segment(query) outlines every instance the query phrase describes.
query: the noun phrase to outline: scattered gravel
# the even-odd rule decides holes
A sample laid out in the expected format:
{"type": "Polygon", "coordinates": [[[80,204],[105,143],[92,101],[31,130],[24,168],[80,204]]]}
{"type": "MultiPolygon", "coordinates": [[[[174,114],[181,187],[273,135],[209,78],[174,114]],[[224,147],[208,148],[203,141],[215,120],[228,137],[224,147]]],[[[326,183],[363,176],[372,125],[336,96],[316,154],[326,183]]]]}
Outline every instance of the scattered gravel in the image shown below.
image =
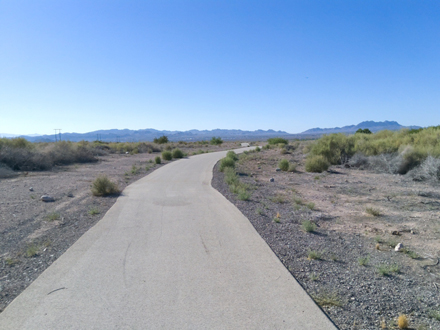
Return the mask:
{"type": "MultiPolygon", "coordinates": [[[[285,266],[334,323],[341,329],[396,329],[396,319],[401,314],[406,314],[410,321],[411,329],[440,329],[440,322],[429,316],[431,312],[440,310],[439,283],[437,257],[412,259],[403,252],[395,252],[391,244],[384,241],[377,242],[369,235],[371,227],[362,226],[362,221],[355,222],[358,229],[343,230],[344,226],[343,217],[332,214],[332,207],[320,207],[320,201],[315,200],[318,210],[309,204],[310,209],[306,206],[306,202],[299,199],[306,191],[316,189],[316,174],[300,172],[276,172],[276,165],[279,159],[289,157],[301,165],[303,158],[300,153],[292,155],[279,155],[278,151],[271,150],[258,153],[248,154],[247,159],[238,163],[237,170],[241,180],[253,187],[251,199],[247,201],[238,200],[236,195],[230,192],[222,173],[215,167],[212,185],[238,208],[249,220],[285,266]],[[316,225],[315,232],[307,232],[302,229],[302,224],[307,219],[316,225]],[[274,182],[268,181],[271,176],[275,178],[274,182]]],[[[326,175],[326,185],[342,181],[339,174],[344,169],[332,167],[326,175]]],[[[321,195],[322,199],[340,198],[331,192],[321,195]]],[[[351,173],[350,181],[354,180],[359,171],[348,169],[351,173]]],[[[362,219],[365,215],[351,213],[350,216],[362,219]]],[[[396,180],[390,174],[388,180],[396,180]]],[[[370,175],[363,171],[361,175],[370,175]]],[[[403,238],[396,236],[397,240],[403,238]]]]}

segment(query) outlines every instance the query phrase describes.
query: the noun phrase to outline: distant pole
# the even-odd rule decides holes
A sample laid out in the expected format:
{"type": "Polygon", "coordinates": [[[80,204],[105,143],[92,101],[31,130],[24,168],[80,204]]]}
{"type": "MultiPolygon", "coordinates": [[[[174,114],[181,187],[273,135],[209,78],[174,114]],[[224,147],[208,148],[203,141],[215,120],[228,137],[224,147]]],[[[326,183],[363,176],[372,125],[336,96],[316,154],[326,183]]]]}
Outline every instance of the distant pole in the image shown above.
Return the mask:
{"type": "Polygon", "coordinates": [[[61,141],[61,129],[54,129],[55,133],[55,142],[60,141],[61,141]]]}

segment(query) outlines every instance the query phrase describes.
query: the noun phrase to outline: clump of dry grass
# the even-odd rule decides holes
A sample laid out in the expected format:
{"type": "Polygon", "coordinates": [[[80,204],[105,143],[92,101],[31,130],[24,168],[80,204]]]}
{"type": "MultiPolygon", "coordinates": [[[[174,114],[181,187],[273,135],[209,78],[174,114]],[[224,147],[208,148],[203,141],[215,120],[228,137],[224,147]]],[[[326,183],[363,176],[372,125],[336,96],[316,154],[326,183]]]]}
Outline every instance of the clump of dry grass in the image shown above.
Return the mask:
{"type": "Polygon", "coordinates": [[[376,217],[381,215],[380,210],[377,209],[372,207],[367,207],[366,209],[366,213],[367,213],[375,217],[376,217]]]}
{"type": "Polygon", "coordinates": [[[110,195],[117,194],[120,192],[118,187],[116,183],[112,182],[106,175],[102,175],[95,179],[95,180],[92,184],[92,194],[96,196],[106,196],[110,195]]]}
{"type": "Polygon", "coordinates": [[[404,314],[402,314],[398,317],[397,322],[399,329],[408,329],[409,323],[409,321],[406,315],[404,314]]]}

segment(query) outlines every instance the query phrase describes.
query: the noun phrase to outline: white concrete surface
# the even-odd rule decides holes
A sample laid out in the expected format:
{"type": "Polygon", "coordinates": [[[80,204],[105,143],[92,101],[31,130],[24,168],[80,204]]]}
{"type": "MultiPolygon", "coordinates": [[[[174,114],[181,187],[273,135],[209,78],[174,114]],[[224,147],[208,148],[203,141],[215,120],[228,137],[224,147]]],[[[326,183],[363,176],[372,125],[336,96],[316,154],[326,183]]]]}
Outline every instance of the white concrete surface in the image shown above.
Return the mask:
{"type": "Polygon", "coordinates": [[[0,314],[0,329],[48,330],[53,329],[308,329],[336,329],[333,325],[292,277],[243,215],[210,185],[213,165],[227,152],[220,152],[196,156],[171,163],[129,186],[100,222],[88,231],[0,314]]]}

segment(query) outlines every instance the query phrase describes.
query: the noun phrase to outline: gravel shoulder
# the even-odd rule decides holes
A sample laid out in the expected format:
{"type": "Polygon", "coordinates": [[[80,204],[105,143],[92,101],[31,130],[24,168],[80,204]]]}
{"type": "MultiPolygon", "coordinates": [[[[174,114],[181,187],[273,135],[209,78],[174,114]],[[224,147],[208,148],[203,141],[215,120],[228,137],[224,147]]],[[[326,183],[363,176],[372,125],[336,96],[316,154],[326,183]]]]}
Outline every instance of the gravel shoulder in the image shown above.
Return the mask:
{"type": "Polygon", "coordinates": [[[304,157],[301,145],[287,154],[280,154],[279,150],[274,149],[251,153],[240,158],[236,168],[241,180],[249,185],[252,195],[248,201],[239,200],[230,190],[217,166],[214,170],[212,185],[238,208],[247,218],[291,273],[337,326],[341,329],[397,329],[396,318],[403,313],[408,317],[411,329],[440,329],[440,301],[439,293],[440,279],[440,267],[438,263],[440,230],[438,223],[440,187],[412,181],[404,176],[373,173],[335,165],[326,172],[320,174],[304,172],[304,157]],[[298,165],[295,172],[275,171],[281,158],[298,165]],[[313,232],[307,232],[303,227],[306,220],[316,227],[313,232]],[[393,246],[401,242],[405,249],[396,253],[393,246]],[[368,214],[367,208],[380,212],[379,217],[368,214]]]}
{"type": "MultiPolygon", "coordinates": [[[[98,176],[104,174],[117,183],[123,195],[125,187],[167,163],[162,161],[162,165],[155,165],[153,161],[161,153],[149,154],[110,154],[99,158],[99,162],[56,167],[52,171],[38,172],[18,172],[14,177],[0,179],[0,312],[90,228],[99,221],[116,201],[119,196],[97,197],[91,194],[91,184],[98,176]],[[55,201],[47,203],[41,201],[40,197],[45,194],[54,197],[55,201]]],[[[238,147],[237,143],[228,142],[220,146],[201,146],[197,144],[174,145],[190,155],[201,150],[205,151],[219,151],[238,147]]]]}

